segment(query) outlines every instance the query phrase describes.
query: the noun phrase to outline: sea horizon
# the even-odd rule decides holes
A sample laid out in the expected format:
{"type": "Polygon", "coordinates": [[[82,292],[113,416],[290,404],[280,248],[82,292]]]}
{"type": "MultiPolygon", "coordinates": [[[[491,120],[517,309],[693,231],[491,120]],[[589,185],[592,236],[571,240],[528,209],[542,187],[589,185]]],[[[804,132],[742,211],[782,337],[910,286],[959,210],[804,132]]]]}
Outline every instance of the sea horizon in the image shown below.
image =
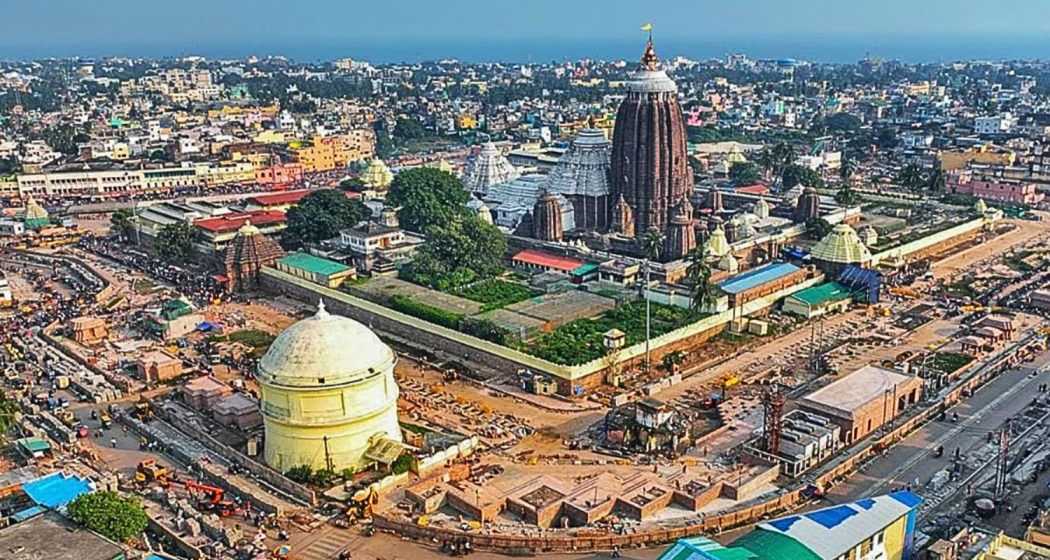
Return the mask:
{"type": "MultiPolygon", "coordinates": [[[[53,58],[94,58],[117,57],[161,59],[201,55],[211,59],[242,59],[251,56],[283,56],[299,62],[317,62],[348,58],[379,64],[396,63],[413,63],[455,58],[465,62],[545,63],[586,59],[603,60],[635,59],[640,53],[645,38],[641,35],[631,38],[588,40],[568,38],[488,40],[434,40],[410,42],[389,40],[316,41],[218,42],[188,44],[131,44],[61,45],[57,44],[9,45],[0,44],[0,60],[27,60],[53,58]]],[[[912,63],[934,63],[975,60],[1033,60],[1050,59],[1050,41],[1040,36],[913,36],[874,35],[870,36],[769,37],[757,38],[656,38],[657,53],[664,59],[679,56],[694,59],[722,58],[731,53],[744,54],[756,59],[795,59],[823,63],[853,63],[868,57],[912,63]]]]}

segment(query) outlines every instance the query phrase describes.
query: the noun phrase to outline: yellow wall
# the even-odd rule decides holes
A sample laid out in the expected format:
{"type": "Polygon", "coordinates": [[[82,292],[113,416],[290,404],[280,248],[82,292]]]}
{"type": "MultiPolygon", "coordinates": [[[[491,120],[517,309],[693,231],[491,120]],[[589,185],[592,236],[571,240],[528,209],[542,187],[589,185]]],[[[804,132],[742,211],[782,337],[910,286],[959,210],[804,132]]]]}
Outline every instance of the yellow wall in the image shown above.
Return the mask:
{"type": "Polygon", "coordinates": [[[400,441],[401,437],[396,410],[398,391],[393,375],[393,362],[388,368],[352,385],[339,387],[295,388],[265,384],[260,380],[265,426],[265,458],[268,465],[282,472],[299,465],[309,465],[315,469],[326,468],[325,440],[327,436],[328,453],[336,472],[348,467],[357,469],[367,465],[367,461],[362,456],[369,446],[371,438],[377,434],[400,441]]]}
{"type": "Polygon", "coordinates": [[[904,549],[904,541],[907,523],[907,518],[905,515],[893,523],[885,530],[883,546],[885,548],[887,560],[902,560],[904,549]]]}

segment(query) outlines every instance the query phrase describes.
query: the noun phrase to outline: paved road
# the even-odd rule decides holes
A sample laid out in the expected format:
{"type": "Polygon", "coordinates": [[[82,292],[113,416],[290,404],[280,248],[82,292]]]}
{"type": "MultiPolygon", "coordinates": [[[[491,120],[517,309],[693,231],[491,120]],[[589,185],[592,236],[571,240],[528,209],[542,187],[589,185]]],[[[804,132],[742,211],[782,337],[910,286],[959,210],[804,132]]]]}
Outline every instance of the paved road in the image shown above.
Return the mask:
{"type": "Polygon", "coordinates": [[[843,502],[881,493],[919,481],[924,486],[936,472],[951,464],[950,456],[957,446],[964,457],[975,454],[987,445],[988,434],[999,429],[1006,420],[1020,412],[1037,396],[1036,389],[1039,384],[1050,382],[1050,371],[1042,371],[1035,376],[1031,374],[1050,362],[1050,351],[1038,357],[1036,361],[1021,368],[1004,373],[983,387],[973,397],[949,410],[959,414],[959,422],[933,421],[910,435],[883,456],[871,462],[847,482],[833,489],[827,498],[835,502],[843,502]],[[934,458],[934,451],[940,444],[945,447],[945,457],[934,458]]]}

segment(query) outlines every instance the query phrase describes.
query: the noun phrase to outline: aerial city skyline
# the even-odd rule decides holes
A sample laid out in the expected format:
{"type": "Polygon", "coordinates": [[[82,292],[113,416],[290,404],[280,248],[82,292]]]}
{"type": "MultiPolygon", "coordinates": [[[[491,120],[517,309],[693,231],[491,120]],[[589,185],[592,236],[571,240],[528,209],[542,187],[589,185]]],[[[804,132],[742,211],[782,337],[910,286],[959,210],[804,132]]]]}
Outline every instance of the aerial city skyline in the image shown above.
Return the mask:
{"type": "Polygon", "coordinates": [[[1029,0],[987,5],[966,0],[845,4],[828,0],[713,2],[519,2],[370,3],[189,0],[180,4],[53,1],[10,5],[0,27],[0,557],[22,560],[411,560],[449,557],[668,560],[1050,560],[1050,50],[1050,6],[1029,0]]]}

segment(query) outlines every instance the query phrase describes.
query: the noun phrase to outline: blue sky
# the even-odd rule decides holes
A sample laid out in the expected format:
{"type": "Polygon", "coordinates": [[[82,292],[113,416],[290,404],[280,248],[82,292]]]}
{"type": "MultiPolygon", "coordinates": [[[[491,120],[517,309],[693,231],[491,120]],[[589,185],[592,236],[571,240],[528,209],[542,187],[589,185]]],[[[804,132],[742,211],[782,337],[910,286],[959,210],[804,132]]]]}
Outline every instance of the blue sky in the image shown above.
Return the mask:
{"type": "Polygon", "coordinates": [[[0,24],[0,57],[82,54],[213,54],[287,50],[321,54],[345,48],[396,49],[400,45],[502,44],[515,43],[626,43],[636,41],[640,23],[653,21],[658,39],[674,44],[722,42],[735,51],[776,40],[787,44],[830,45],[839,42],[864,42],[892,49],[895,41],[912,43],[968,40],[978,51],[982,41],[1030,39],[1050,44],[1050,0],[603,0],[23,0],[6,0],[0,24]]]}

